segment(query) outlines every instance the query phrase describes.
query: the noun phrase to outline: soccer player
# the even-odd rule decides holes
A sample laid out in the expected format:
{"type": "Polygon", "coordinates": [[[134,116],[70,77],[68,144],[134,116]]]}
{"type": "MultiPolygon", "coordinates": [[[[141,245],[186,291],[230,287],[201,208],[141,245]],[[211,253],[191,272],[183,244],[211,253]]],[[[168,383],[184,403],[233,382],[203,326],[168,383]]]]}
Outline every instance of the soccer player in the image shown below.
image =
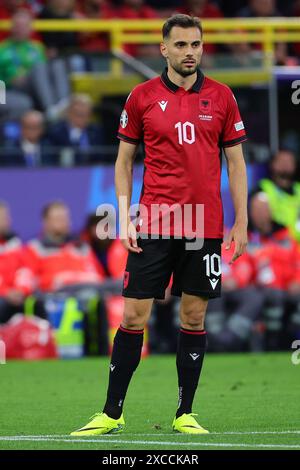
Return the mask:
{"type": "Polygon", "coordinates": [[[247,139],[235,98],[227,86],[206,77],[199,68],[203,50],[202,27],[198,18],[177,14],[166,21],[163,27],[163,41],[160,47],[168,66],[162,75],[137,86],[129,96],[121,116],[118,138],[121,140],[116,165],[116,189],[118,197],[124,196],[127,204],[126,210],[120,210],[121,226],[126,232],[126,239],[122,241],[129,252],[124,279],[123,295],[125,299],[124,317],[115,337],[111,361],[107,399],[102,413],[97,413],[87,425],[71,434],[77,436],[96,435],[121,432],[124,427],[123,406],[128,386],[140,360],[144,328],[150,315],[153,299],[163,299],[165,290],[173,273],[172,294],[182,296],[180,312],[181,327],[179,335],[176,363],[178,376],[179,404],[173,423],[173,431],[195,435],[209,433],[196,421],[192,406],[201,371],[206,348],[206,336],[204,320],[208,299],[220,296],[221,273],[220,260],[223,226],[222,204],[220,195],[221,149],[225,149],[230,186],[235,210],[235,222],[226,241],[227,249],[234,241],[235,247],[231,262],[235,261],[245,250],[247,242],[247,179],[241,143],[247,139]],[[140,202],[141,214],[138,225],[132,223],[129,213],[132,185],[133,164],[138,145],[142,140],[145,147],[145,165],[144,182],[140,202]],[[184,211],[191,205],[191,216],[186,218],[194,230],[189,227],[181,229],[174,210],[169,239],[161,227],[166,205],[172,209],[175,205],[184,211]],[[196,206],[204,206],[204,227],[198,226],[196,206]],[[158,223],[151,211],[158,204],[163,206],[158,223]],[[202,239],[204,245],[195,244],[192,250],[187,242],[195,234],[195,243],[202,239]],[[151,212],[151,217],[143,217],[151,212]]]}

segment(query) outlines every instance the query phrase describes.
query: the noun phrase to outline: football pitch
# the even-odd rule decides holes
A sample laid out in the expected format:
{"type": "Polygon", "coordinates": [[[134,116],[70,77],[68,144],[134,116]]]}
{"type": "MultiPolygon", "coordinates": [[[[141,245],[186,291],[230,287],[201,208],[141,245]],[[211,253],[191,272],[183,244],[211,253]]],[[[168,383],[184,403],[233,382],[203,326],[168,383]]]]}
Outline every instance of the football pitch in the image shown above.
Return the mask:
{"type": "Polygon", "coordinates": [[[300,449],[300,409],[299,405],[300,379],[300,365],[292,365],[290,353],[269,353],[265,354],[207,354],[193,410],[198,416],[199,423],[210,431],[210,435],[190,436],[173,433],[171,427],[177,404],[177,382],[174,356],[152,356],[143,360],[134,376],[125,404],[125,414],[126,428],[122,434],[82,438],[70,437],[69,433],[87,423],[91,415],[101,410],[105,399],[109,362],[107,358],[57,361],[29,362],[12,361],[0,366],[0,449],[58,449],[145,450],[219,450],[230,449],[247,450],[300,449]]]}

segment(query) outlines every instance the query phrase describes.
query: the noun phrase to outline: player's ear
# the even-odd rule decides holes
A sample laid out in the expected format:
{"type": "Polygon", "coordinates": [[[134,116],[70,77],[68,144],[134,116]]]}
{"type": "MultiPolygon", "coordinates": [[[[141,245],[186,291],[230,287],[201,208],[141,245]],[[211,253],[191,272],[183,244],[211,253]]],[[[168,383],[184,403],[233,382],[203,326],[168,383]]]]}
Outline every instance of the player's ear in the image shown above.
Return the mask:
{"type": "Polygon", "coordinates": [[[167,49],[166,44],[162,42],[161,44],[160,42],[160,51],[164,58],[167,58],[168,57],[167,53],[167,49]]]}

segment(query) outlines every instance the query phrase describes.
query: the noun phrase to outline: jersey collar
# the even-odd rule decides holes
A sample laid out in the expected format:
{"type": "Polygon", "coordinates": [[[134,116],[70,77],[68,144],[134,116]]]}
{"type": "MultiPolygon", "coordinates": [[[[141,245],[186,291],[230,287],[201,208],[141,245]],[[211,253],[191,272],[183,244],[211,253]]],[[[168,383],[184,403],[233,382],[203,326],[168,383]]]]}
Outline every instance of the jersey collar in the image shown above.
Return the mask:
{"type": "MultiPolygon", "coordinates": [[[[164,84],[168,89],[174,93],[180,88],[180,87],[171,81],[168,76],[167,71],[167,66],[161,75],[161,79],[164,84]]],[[[200,69],[198,67],[197,72],[197,78],[193,85],[190,89],[191,90],[195,92],[199,93],[203,84],[204,80],[204,75],[200,69]]]]}

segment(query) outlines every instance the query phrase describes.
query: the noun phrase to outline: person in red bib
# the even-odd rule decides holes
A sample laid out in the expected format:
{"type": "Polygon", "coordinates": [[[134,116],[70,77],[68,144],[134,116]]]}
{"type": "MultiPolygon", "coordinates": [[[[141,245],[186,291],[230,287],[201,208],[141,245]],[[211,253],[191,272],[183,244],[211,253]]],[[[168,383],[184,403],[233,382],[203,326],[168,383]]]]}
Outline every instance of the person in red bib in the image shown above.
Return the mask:
{"type": "Polygon", "coordinates": [[[74,286],[84,284],[89,284],[100,285],[104,277],[104,272],[100,263],[96,258],[88,244],[72,236],[70,230],[70,219],[69,210],[63,202],[55,201],[44,207],[43,214],[43,234],[41,238],[31,240],[24,249],[23,259],[24,265],[23,279],[25,280],[28,287],[28,294],[37,290],[44,292],[54,292],[69,286],[74,286]]]}
{"type": "Polygon", "coordinates": [[[18,272],[22,265],[22,244],[21,239],[11,230],[11,218],[9,208],[5,202],[0,201],[0,324],[9,320],[14,313],[22,312],[25,298],[25,294],[23,290],[19,288],[17,284],[18,272]]]}
{"type": "Polygon", "coordinates": [[[282,344],[287,295],[295,282],[297,269],[297,243],[293,238],[289,230],[273,221],[272,213],[267,193],[262,192],[258,192],[251,197],[249,205],[251,228],[249,235],[249,240],[248,251],[253,260],[255,275],[255,283],[263,294],[265,299],[262,318],[265,326],[264,343],[264,348],[268,350],[276,350],[281,349],[282,344]]]}

